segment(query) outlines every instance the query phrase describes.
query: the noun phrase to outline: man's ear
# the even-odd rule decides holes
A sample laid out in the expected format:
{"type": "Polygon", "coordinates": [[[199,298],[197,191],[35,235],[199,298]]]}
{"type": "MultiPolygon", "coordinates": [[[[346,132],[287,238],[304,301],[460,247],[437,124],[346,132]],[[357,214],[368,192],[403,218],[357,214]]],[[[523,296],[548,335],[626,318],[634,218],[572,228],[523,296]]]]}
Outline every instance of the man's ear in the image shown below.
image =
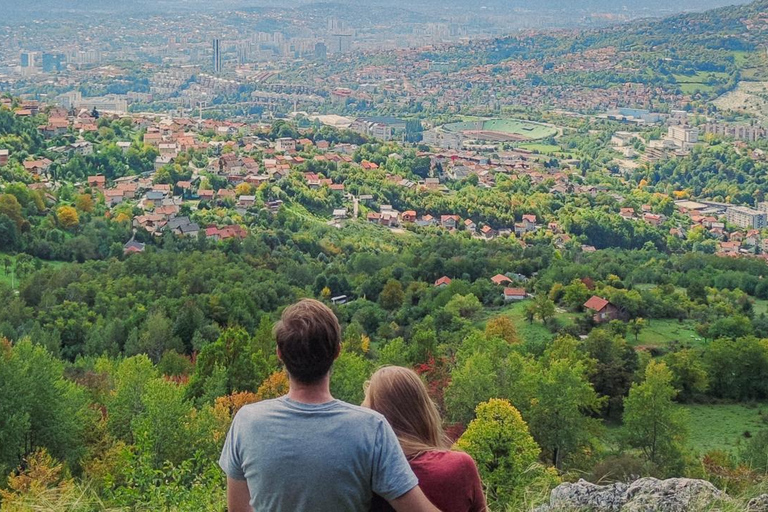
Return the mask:
{"type": "Polygon", "coordinates": [[[341,351],[341,343],[340,343],[338,344],[337,344],[335,353],[334,358],[335,361],[340,355],[341,351]]]}
{"type": "Polygon", "coordinates": [[[276,353],[279,361],[282,363],[283,361],[282,355],[279,347],[276,348],[276,353]]]}

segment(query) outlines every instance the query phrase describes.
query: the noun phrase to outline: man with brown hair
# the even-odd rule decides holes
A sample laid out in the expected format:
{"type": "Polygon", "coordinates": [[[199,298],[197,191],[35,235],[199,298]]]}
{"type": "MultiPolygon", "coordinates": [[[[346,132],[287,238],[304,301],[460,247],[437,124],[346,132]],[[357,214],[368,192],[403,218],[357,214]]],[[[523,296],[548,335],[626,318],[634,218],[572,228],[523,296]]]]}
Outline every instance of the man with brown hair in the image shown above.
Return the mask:
{"type": "Polygon", "coordinates": [[[337,318],[330,309],[317,300],[305,299],[285,309],[275,329],[278,356],[285,366],[289,377],[289,393],[283,397],[244,406],[233,420],[219,463],[227,475],[227,497],[229,512],[270,511],[368,511],[373,493],[383,496],[398,512],[437,512],[421,491],[393,432],[386,420],[378,413],[334,399],[330,392],[331,366],[340,353],[341,331],[337,318]]]}

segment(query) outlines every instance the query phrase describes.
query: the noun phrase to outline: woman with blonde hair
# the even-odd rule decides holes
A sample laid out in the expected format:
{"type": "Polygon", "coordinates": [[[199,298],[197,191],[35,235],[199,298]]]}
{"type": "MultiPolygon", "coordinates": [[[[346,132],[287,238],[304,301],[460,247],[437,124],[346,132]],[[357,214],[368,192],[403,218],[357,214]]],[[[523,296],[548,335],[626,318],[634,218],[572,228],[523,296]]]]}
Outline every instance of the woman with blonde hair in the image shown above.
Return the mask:
{"type": "MultiPolygon", "coordinates": [[[[487,508],[480,478],[475,463],[467,453],[450,451],[450,443],[442,428],[439,412],[427,393],[427,389],[418,375],[410,369],[394,366],[386,366],[374,373],[367,386],[363,405],[380,413],[387,419],[394,431],[424,493],[434,505],[443,512],[485,512],[487,508]]],[[[377,512],[394,510],[382,499],[374,497],[372,511],[377,512]]]]}

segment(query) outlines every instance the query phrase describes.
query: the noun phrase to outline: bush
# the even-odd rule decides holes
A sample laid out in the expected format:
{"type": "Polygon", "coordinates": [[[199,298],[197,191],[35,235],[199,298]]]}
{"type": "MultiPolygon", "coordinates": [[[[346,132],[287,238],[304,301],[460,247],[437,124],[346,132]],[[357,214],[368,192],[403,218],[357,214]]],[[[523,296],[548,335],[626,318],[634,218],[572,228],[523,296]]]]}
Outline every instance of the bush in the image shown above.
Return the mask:
{"type": "Polygon", "coordinates": [[[618,482],[623,482],[628,483],[644,476],[655,474],[655,467],[642,459],[634,455],[626,453],[607,457],[593,467],[589,480],[597,484],[608,484],[618,482]]]}

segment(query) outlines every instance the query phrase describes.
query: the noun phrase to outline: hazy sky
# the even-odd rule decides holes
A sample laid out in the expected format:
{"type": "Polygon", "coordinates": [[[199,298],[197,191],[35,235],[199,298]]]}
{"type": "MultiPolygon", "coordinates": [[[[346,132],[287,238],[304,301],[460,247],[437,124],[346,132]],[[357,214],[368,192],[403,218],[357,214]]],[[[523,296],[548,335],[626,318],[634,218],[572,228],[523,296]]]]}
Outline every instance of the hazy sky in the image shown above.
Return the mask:
{"type": "Polygon", "coordinates": [[[514,9],[581,12],[624,12],[631,16],[662,16],[677,12],[692,10],[702,10],[722,6],[749,2],[742,0],[663,0],[448,0],[332,0],[294,0],[290,3],[283,0],[25,0],[0,0],[0,11],[6,21],[21,21],[38,18],[54,19],[59,17],[106,16],[113,14],[177,14],[182,12],[226,10],[268,6],[285,7],[303,4],[349,4],[407,9],[428,14],[436,9],[465,14],[486,14],[490,12],[508,12],[514,9]]]}

